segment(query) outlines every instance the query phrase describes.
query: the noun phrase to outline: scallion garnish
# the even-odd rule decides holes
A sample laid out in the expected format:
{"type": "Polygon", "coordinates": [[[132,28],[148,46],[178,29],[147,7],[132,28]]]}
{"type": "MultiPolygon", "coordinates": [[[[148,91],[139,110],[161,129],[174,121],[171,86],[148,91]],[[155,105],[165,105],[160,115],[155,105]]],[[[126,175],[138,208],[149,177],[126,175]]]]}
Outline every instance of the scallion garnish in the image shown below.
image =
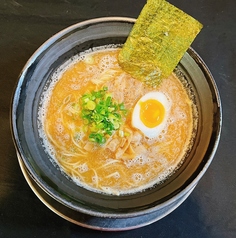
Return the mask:
{"type": "Polygon", "coordinates": [[[96,143],[100,144],[104,144],[106,141],[106,137],[111,136],[115,130],[119,129],[122,123],[122,115],[124,115],[128,112],[125,108],[124,103],[118,103],[114,101],[111,94],[107,92],[108,88],[104,86],[101,90],[97,91],[93,91],[90,93],[85,93],[80,99],[81,112],[81,116],[84,122],[84,130],[89,133],[89,140],[96,143]]]}

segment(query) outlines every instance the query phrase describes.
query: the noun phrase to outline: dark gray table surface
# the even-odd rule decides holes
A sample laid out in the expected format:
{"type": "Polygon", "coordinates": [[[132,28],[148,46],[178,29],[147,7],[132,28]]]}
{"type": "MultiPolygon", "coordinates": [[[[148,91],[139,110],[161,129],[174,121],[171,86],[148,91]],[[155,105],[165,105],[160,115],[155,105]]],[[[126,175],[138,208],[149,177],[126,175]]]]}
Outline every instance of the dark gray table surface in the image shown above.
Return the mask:
{"type": "Polygon", "coordinates": [[[28,185],[21,172],[11,136],[9,115],[11,97],[20,72],[27,60],[40,45],[55,33],[70,25],[87,19],[105,16],[118,16],[137,17],[146,0],[57,0],[0,0],[0,237],[72,237],[137,237],[141,238],[152,237],[194,237],[198,238],[219,237],[236,237],[236,127],[235,123],[236,115],[236,0],[169,0],[174,4],[202,22],[204,27],[192,46],[199,53],[210,69],[219,88],[223,109],[223,125],[221,139],[216,155],[210,167],[193,192],[183,204],[165,218],[148,226],[134,230],[122,232],[106,232],[90,230],[68,222],[51,211],[37,198],[28,185]]]}

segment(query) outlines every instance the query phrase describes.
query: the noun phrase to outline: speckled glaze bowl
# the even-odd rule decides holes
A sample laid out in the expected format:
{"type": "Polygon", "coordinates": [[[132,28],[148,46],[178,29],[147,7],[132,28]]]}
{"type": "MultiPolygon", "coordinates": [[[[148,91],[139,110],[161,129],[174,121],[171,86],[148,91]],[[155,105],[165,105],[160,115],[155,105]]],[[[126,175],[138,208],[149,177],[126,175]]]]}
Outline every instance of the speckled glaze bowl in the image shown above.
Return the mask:
{"type": "Polygon", "coordinates": [[[115,196],[95,193],[78,186],[63,175],[58,168],[50,162],[48,154],[44,151],[38,130],[37,114],[40,102],[40,97],[52,74],[60,65],[72,56],[92,47],[110,44],[120,44],[124,43],[136,19],[116,17],[94,19],[79,23],[69,27],[55,35],[43,44],[32,56],[26,64],[21,73],[12,100],[11,116],[12,134],[22,170],[29,184],[34,191],[39,189],[38,195],[46,205],[64,218],[81,225],[96,229],[113,230],[121,230],[139,227],[160,219],[168,214],[181,204],[189,195],[208,168],[214,156],[219,142],[221,127],[222,116],[220,98],[215,82],[208,68],[196,52],[191,48],[187,51],[177,67],[187,80],[191,87],[195,96],[195,101],[199,114],[199,122],[193,146],[186,160],[176,173],[163,183],[141,192],[130,195],[115,196]],[[76,214],[82,214],[87,217],[81,221],[76,214]]]}

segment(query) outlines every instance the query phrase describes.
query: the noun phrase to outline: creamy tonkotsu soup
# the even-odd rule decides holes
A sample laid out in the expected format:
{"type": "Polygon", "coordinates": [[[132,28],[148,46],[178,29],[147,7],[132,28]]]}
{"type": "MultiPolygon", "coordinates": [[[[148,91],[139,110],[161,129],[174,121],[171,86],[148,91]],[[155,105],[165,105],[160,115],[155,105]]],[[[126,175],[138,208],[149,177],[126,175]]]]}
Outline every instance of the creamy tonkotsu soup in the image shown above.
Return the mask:
{"type": "Polygon", "coordinates": [[[43,105],[39,114],[43,125],[44,145],[47,151],[65,173],[76,183],[92,191],[117,195],[133,193],[146,189],[167,179],[181,164],[190,145],[193,131],[193,108],[192,103],[185,88],[179,79],[173,74],[162,82],[157,88],[151,88],[127,74],[120,68],[117,59],[120,48],[112,47],[101,47],[84,53],[76,58],[71,59],[54,74],[51,83],[43,97],[43,105]]]}

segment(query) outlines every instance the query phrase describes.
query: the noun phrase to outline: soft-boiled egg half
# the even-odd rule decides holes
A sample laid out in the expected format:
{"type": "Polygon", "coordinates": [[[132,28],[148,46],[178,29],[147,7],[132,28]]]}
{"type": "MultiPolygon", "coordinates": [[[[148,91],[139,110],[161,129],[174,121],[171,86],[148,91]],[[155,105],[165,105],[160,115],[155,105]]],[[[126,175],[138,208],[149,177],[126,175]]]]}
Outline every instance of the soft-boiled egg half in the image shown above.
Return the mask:
{"type": "Polygon", "coordinates": [[[139,99],[134,108],[132,115],[132,126],[138,129],[147,137],[151,139],[157,137],[162,131],[165,127],[167,122],[168,115],[171,107],[171,103],[163,93],[154,91],[146,94],[139,99]]]}

